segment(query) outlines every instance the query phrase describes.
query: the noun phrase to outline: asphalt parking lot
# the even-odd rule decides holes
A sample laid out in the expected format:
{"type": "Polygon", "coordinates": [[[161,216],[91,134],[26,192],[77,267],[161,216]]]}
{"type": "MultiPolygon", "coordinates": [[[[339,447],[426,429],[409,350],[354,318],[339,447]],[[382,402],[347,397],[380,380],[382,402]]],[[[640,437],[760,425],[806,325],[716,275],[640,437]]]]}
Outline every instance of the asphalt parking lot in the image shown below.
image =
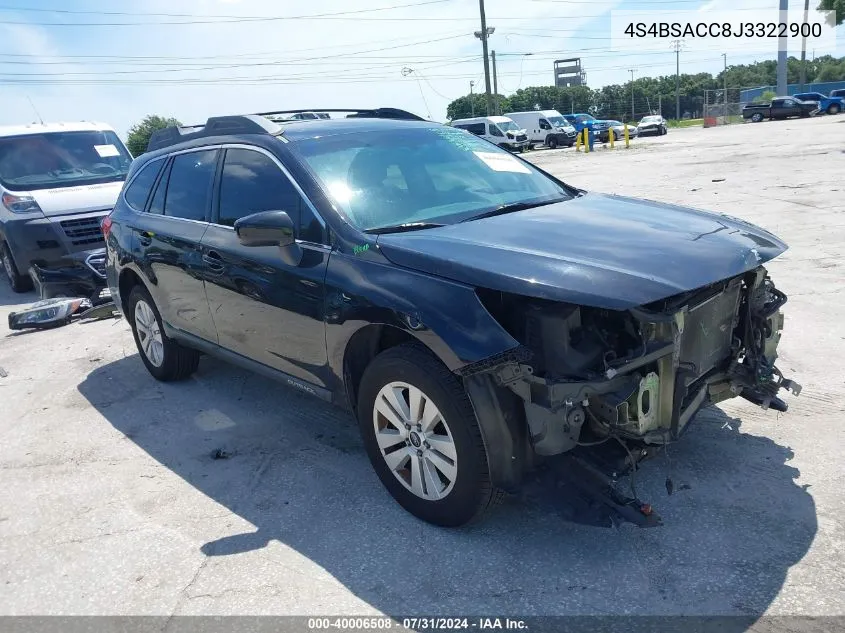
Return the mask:
{"type": "Polygon", "coordinates": [[[0,578],[2,614],[357,614],[434,615],[631,614],[844,615],[845,607],[845,505],[843,463],[845,392],[845,143],[845,116],[681,131],[583,155],[569,149],[527,154],[545,169],[583,188],[717,210],[757,223],[784,238],[792,248],[768,267],[780,289],[789,294],[779,367],[805,387],[786,414],[764,412],[741,400],[701,412],[687,435],[668,454],[645,464],[635,479],[639,495],[659,509],[666,525],[650,530],[596,527],[570,522],[551,491],[534,488],[505,502],[480,525],[452,531],[426,525],[402,511],[383,489],[369,465],[353,421],[345,413],[278,384],[204,357],[195,377],[181,384],[158,384],[145,372],[125,321],[75,324],[49,332],[9,333],[5,315],[37,297],[15,295],[0,281],[0,578]],[[668,496],[663,482],[669,474],[687,488],[668,496]],[[228,458],[212,459],[219,448],[228,458]]]}

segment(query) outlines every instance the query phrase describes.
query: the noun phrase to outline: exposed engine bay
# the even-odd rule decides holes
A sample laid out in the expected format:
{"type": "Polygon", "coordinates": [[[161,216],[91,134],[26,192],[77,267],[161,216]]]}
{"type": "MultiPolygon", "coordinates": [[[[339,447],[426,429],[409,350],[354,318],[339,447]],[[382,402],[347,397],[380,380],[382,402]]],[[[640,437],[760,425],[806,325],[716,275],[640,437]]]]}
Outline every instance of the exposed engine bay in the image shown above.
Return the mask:
{"type": "Polygon", "coordinates": [[[801,386],[785,378],[775,365],[783,321],[781,309],[788,297],[775,287],[763,266],[703,288],[633,309],[617,311],[526,298],[496,291],[478,291],[486,307],[522,346],[515,354],[488,368],[497,384],[517,394],[522,401],[534,451],[541,456],[566,452],[589,439],[613,437],[656,445],[676,441],[696,412],[706,406],[738,395],[766,409],[785,411],[788,405],[777,395],[782,388],[799,395],[801,386]]]}

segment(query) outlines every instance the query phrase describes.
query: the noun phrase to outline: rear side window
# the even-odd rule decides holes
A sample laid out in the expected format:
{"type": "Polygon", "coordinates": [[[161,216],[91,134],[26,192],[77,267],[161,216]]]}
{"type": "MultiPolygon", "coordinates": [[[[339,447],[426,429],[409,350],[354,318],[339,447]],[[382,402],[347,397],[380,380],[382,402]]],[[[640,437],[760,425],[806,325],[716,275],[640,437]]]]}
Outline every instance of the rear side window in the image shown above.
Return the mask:
{"type": "Polygon", "coordinates": [[[304,240],[318,243],[322,241],[322,228],[309,208],[289,178],[271,158],[261,152],[245,149],[230,149],[226,151],[220,185],[219,208],[219,224],[231,227],[240,218],[257,212],[278,210],[287,212],[297,229],[297,237],[304,240]]]}
{"type": "Polygon", "coordinates": [[[143,166],[126,191],[124,196],[130,207],[139,212],[143,211],[163,161],[159,159],[151,162],[143,166]]]}
{"type": "Polygon", "coordinates": [[[169,177],[169,166],[165,167],[154,194],[148,209],[148,213],[159,215],[163,215],[166,193],[169,177]]]}
{"type": "Polygon", "coordinates": [[[164,207],[164,216],[200,221],[205,220],[211,192],[211,186],[215,172],[218,150],[214,149],[176,155],[173,159],[170,171],[164,207]]]}

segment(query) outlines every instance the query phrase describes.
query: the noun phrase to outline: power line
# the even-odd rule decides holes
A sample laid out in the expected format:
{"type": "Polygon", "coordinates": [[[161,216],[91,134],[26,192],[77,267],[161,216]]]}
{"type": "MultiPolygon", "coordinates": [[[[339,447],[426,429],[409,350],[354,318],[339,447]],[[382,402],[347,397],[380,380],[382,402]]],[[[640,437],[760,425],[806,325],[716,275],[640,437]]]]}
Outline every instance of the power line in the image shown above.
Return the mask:
{"type": "MultiPolygon", "coordinates": [[[[207,19],[219,17],[211,15],[201,15],[191,16],[184,14],[188,17],[201,17],[206,19],[182,21],[147,21],[125,22],[53,22],[39,23],[27,21],[0,21],[0,24],[20,24],[34,26],[120,26],[165,25],[218,24],[226,24],[246,22],[262,22],[295,20],[324,19],[384,11],[416,7],[446,2],[450,0],[425,0],[421,2],[368,9],[360,9],[347,11],[291,16],[230,16],[220,19],[207,19]]],[[[69,14],[137,15],[142,17],[146,14],[138,14],[114,12],[108,13],[102,12],[62,10],[33,9],[22,7],[4,7],[0,6],[0,10],[27,11],[38,11],[69,14]]]]}
{"type": "MultiPolygon", "coordinates": [[[[243,64],[227,64],[194,68],[173,68],[142,70],[119,70],[72,72],[48,73],[1,73],[6,76],[88,76],[125,74],[160,73],[211,70],[218,70],[251,67],[281,66],[283,62],[271,61],[265,62],[255,62],[243,64]]],[[[437,38],[413,43],[373,49],[364,52],[376,52],[432,43],[466,36],[459,35],[442,38],[437,38]]],[[[350,53],[340,53],[332,55],[292,60],[283,63],[289,64],[293,61],[297,62],[333,59],[340,57],[347,57],[350,53]]]]}

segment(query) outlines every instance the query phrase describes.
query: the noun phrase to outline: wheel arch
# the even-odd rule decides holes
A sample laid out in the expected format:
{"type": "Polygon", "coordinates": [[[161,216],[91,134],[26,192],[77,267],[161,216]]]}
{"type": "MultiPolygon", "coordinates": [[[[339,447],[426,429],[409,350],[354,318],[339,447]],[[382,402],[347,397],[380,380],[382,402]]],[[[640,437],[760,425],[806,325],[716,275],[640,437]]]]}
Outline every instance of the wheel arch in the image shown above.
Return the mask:
{"type": "Polygon", "coordinates": [[[360,328],[349,338],[344,349],[342,365],[344,390],[348,406],[353,412],[357,412],[357,400],[361,379],[366,368],[379,353],[405,343],[415,342],[424,348],[441,362],[443,362],[437,353],[420,338],[397,326],[384,323],[371,323],[360,328]]]}
{"type": "Polygon", "coordinates": [[[140,285],[149,292],[149,289],[143,279],[143,276],[131,267],[124,267],[120,272],[118,276],[118,291],[121,310],[127,321],[131,323],[132,315],[127,312],[127,302],[133,288],[140,285]]]}

